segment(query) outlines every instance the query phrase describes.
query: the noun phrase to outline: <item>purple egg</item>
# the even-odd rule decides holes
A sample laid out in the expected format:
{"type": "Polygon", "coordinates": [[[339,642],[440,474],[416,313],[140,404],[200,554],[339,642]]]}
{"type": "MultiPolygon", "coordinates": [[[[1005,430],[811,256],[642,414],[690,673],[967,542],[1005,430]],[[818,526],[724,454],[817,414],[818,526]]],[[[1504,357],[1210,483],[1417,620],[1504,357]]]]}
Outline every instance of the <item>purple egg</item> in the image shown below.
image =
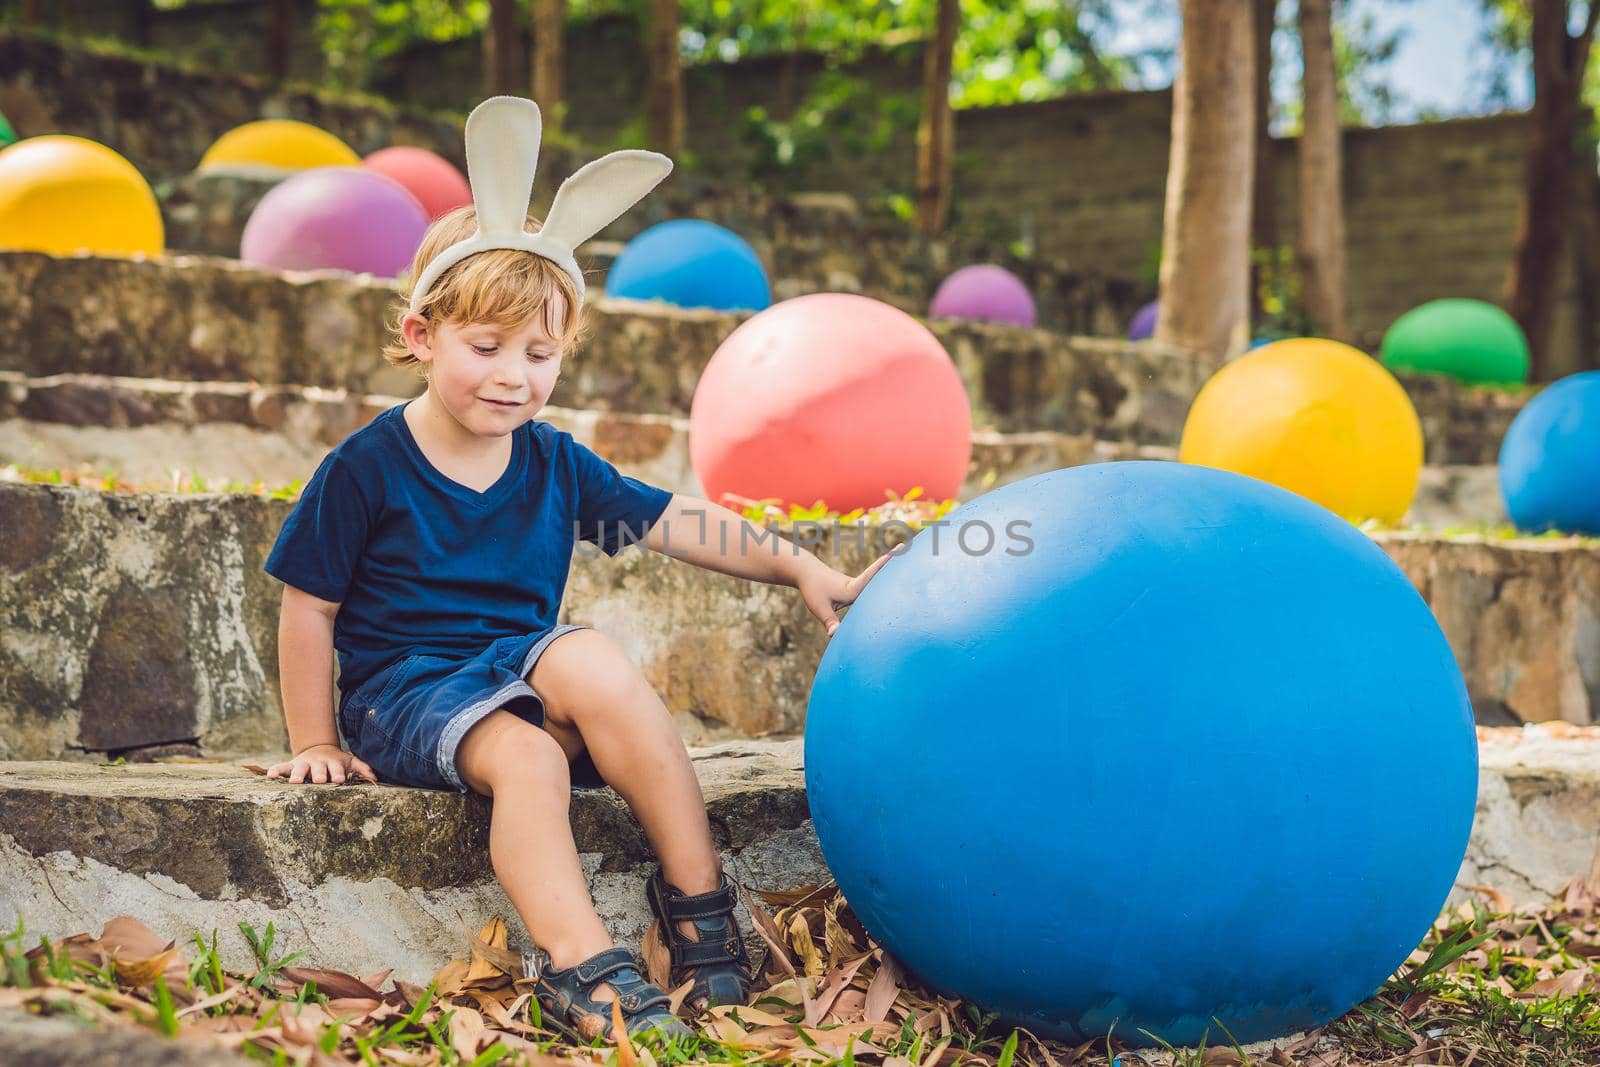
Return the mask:
{"type": "Polygon", "coordinates": [[[337,269],[395,278],[408,268],[430,221],[426,211],[409,191],[389,177],[361,167],[325,167],[301,171],[272,188],[253,211],[242,233],[241,260],[282,270],[337,269]]]}
{"type": "Polygon", "coordinates": [[[1152,300],[1137,311],[1130,324],[1128,332],[1129,340],[1137,341],[1149,339],[1153,334],[1156,326],[1158,314],[1158,301],[1152,300]]]}
{"type": "Polygon", "coordinates": [[[934,295],[929,312],[931,318],[971,318],[1031,327],[1037,322],[1035,304],[1024,283],[1009,271],[994,265],[976,265],[960,269],[945,279],[934,295]]]}

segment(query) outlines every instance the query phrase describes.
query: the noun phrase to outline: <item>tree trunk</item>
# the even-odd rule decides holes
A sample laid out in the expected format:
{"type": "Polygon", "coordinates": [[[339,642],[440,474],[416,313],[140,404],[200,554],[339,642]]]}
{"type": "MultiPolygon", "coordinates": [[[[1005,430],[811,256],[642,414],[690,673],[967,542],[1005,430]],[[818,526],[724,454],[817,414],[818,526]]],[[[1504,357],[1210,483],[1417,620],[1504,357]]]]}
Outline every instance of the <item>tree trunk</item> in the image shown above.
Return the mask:
{"type": "Polygon", "coordinates": [[[1298,224],[1297,254],[1303,303],[1314,328],[1323,336],[1341,340],[1350,339],[1346,311],[1346,255],[1341,180],[1342,166],[1337,75],[1333,46],[1331,0],[1299,0],[1299,17],[1303,59],[1304,123],[1299,145],[1298,224]]]}
{"type": "Polygon", "coordinates": [[[672,156],[682,149],[685,131],[685,107],[683,74],[679,44],[681,17],[679,0],[652,0],[647,49],[649,69],[649,88],[646,101],[646,139],[650,148],[672,156]]]}
{"type": "Polygon", "coordinates": [[[294,36],[294,28],[297,4],[295,0],[271,0],[268,12],[267,41],[267,74],[274,81],[285,81],[289,76],[294,36]]]}
{"type": "Polygon", "coordinates": [[[532,38],[530,51],[532,68],[530,88],[533,100],[540,106],[545,129],[558,130],[564,125],[566,106],[564,98],[564,31],[566,0],[534,0],[532,38]]]}
{"type": "Polygon", "coordinates": [[[1183,0],[1180,68],[1174,86],[1172,143],[1167,182],[1160,281],[1161,297],[1155,340],[1213,356],[1243,349],[1247,336],[1249,257],[1255,134],[1254,14],[1249,4],[1183,0]]]}
{"type": "Polygon", "coordinates": [[[953,52],[960,21],[959,0],[939,0],[936,15],[935,33],[924,54],[923,101],[917,136],[916,210],[918,229],[931,238],[942,232],[948,222],[953,164],[954,121],[949,96],[953,67],[953,52]]]}
{"type": "Polygon", "coordinates": [[[793,118],[798,102],[798,89],[799,65],[802,52],[799,42],[803,40],[807,24],[807,13],[803,10],[796,16],[793,31],[796,45],[787,51],[782,60],[773,117],[786,122],[793,118]]]}
{"type": "Polygon", "coordinates": [[[1252,258],[1250,288],[1250,316],[1252,322],[1258,322],[1263,312],[1262,297],[1267,279],[1274,268],[1277,242],[1274,160],[1270,130],[1271,106],[1272,40],[1275,29],[1276,0],[1254,0],[1256,61],[1255,154],[1252,217],[1252,258]]]}
{"type": "Polygon", "coordinates": [[[1533,380],[1546,380],[1551,362],[1555,301],[1576,158],[1574,144],[1577,136],[1581,86],[1600,9],[1600,3],[1591,3],[1581,33],[1575,38],[1568,33],[1568,0],[1532,0],[1532,45],[1535,95],[1531,112],[1530,133],[1525,159],[1524,186],[1514,250],[1505,288],[1507,309],[1523,328],[1531,350],[1533,380]]]}
{"type": "Polygon", "coordinates": [[[490,0],[488,20],[483,38],[484,54],[484,95],[490,96],[515,94],[518,90],[517,55],[518,34],[517,29],[517,0],[490,0]]]}
{"type": "Polygon", "coordinates": [[[20,0],[20,4],[17,17],[19,26],[25,29],[37,26],[39,22],[39,0],[20,0]]]}

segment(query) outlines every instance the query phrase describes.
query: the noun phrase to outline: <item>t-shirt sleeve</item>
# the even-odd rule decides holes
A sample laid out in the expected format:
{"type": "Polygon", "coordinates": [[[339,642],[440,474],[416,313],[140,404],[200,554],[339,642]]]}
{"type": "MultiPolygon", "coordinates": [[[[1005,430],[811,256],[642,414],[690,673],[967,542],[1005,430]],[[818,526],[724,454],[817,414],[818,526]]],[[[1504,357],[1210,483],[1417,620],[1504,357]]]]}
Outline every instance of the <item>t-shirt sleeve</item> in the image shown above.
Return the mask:
{"type": "Polygon", "coordinates": [[[671,492],[622,474],[610,463],[582,444],[573,440],[571,444],[577,475],[577,537],[596,545],[609,556],[614,556],[628,543],[643,542],[649,528],[663,513],[672,497],[671,492]]]}
{"type": "Polygon", "coordinates": [[[342,603],[347,594],[368,535],[371,518],[366,496],[348,462],[335,452],[326,456],[305,486],[298,501],[283,526],[263,569],[283,582],[325,600],[342,603]]]}

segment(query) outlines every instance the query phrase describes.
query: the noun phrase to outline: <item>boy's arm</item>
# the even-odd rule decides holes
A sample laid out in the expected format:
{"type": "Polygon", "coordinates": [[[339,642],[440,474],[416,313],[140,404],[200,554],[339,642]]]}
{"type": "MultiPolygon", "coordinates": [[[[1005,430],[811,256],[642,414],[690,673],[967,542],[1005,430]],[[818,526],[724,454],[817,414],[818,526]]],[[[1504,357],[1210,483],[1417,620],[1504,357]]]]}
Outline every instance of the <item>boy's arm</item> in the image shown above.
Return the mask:
{"type": "Polygon", "coordinates": [[[332,689],[334,619],[340,606],[286,584],[280,612],[279,639],[280,684],[292,760],[269,769],[268,777],[286,777],[290,782],[341,783],[349,770],[377,781],[368,765],[341,749],[335,725],[332,689]]]}
{"type": "Polygon", "coordinates": [[[794,586],[831,636],[839,624],[834,608],[852,603],[870,579],[890,557],[886,553],[853,578],[837,570],[800,545],[752,523],[727,508],[704,499],[675,493],[658,519],[649,527],[644,542],[647,547],[709,570],[771,584],[794,586]]]}

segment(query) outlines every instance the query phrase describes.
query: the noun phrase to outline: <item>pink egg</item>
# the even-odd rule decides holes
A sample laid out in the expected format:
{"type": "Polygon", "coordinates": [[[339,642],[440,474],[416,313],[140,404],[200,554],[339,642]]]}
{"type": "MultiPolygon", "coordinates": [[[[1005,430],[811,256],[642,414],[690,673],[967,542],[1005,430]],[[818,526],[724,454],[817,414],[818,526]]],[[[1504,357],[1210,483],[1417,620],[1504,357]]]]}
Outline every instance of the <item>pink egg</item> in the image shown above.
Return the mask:
{"type": "Polygon", "coordinates": [[[392,178],[413,194],[429,214],[430,219],[436,219],[456,208],[472,204],[471,189],[465,176],[445,158],[427,149],[411,146],[392,146],[372,153],[364,159],[363,166],[392,178]]]}
{"type": "Polygon", "coordinates": [[[919,485],[931,499],[953,498],[963,483],[971,454],[971,408],[961,377],[935,335],[911,316],[882,302],[853,294],[823,293],[786,300],[750,318],[725,339],[704,369],[690,408],[690,452],[694,469],[709,499],[720,502],[723,493],[809,506],[820,500],[839,512],[876,506],[919,485]]]}

